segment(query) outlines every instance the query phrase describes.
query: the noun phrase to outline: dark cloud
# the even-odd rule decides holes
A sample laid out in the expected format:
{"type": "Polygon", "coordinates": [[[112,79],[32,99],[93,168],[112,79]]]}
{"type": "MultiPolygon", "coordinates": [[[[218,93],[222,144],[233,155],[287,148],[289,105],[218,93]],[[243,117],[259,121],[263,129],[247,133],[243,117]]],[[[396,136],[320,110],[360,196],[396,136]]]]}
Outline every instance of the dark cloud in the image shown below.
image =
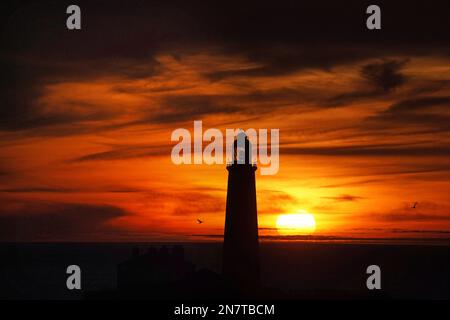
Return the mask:
{"type": "Polygon", "coordinates": [[[238,112],[239,110],[238,106],[231,106],[221,100],[222,96],[208,96],[170,96],[166,98],[161,109],[161,111],[151,116],[151,121],[166,123],[169,122],[179,122],[189,120],[195,120],[207,115],[234,113],[238,112]]]}
{"type": "Polygon", "coordinates": [[[415,213],[397,212],[399,213],[393,213],[385,216],[383,220],[394,221],[413,221],[417,222],[430,221],[450,221],[450,213],[448,214],[437,214],[419,213],[415,213]]]}
{"type": "Polygon", "coordinates": [[[392,175],[403,175],[418,174],[439,173],[437,172],[445,173],[446,171],[450,171],[450,165],[442,164],[434,163],[436,164],[428,165],[414,165],[410,168],[404,167],[404,169],[396,169],[392,170],[384,168],[383,169],[380,173],[381,174],[392,175]]]}
{"type": "Polygon", "coordinates": [[[102,205],[70,203],[26,202],[18,204],[11,204],[0,209],[0,239],[3,241],[26,241],[65,240],[88,239],[95,240],[95,236],[100,238],[113,229],[106,224],[112,219],[121,217],[127,214],[123,209],[109,205],[102,205]]]}
{"type": "MultiPolygon", "coordinates": [[[[66,108],[62,111],[58,111],[58,107],[46,105],[39,99],[43,96],[44,88],[48,84],[61,81],[70,81],[73,77],[70,69],[64,70],[53,70],[56,68],[48,68],[42,67],[39,63],[35,64],[26,62],[21,63],[18,59],[8,59],[0,55],[0,66],[2,70],[2,74],[0,77],[0,96],[2,100],[2,104],[0,108],[0,130],[13,131],[24,130],[41,129],[46,127],[63,126],[59,129],[60,134],[78,132],[76,125],[86,121],[94,121],[110,119],[118,114],[114,109],[106,110],[102,110],[94,105],[83,104],[78,101],[66,99],[65,104],[66,108]],[[70,110],[83,107],[84,113],[74,112],[70,110]],[[56,72],[60,72],[61,79],[56,79],[56,72]]],[[[85,72],[84,77],[89,76],[85,72]]],[[[98,70],[98,65],[97,68],[89,68],[98,70]]]]}
{"type": "MultiPolygon", "coordinates": [[[[0,130],[19,130],[60,125],[71,126],[70,130],[53,132],[65,133],[83,131],[77,124],[86,121],[108,119],[114,115],[94,112],[81,114],[61,113],[41,113],[36,101],[41,95],[44,84],[115,75],[127,78],[147,78],[159,73],[160,65],[155,57],[162,53],[177,57],[181,51],[196,53],[214,48],[224,55],[236,54],[246,59],[255,66],[245,70],[205,71],[212,81],[237,76],[275,76],[309,68],[331,69],[335,66],[385,56],[449,54],[448,31],[448,20],[444,13],[449,8],[445,2],[423,3],[417,7],[405,2],[383,2],[383,24],[387,27],[377,32],[369,32],[365,27],[365,6],[357,1],[349,1],[344,7],[339,3],[316,1],[310,3],[286,1],[277,2],[275,7],[271,1],[247,1],[241,4],[230,1],[207,2],[195,1],[188,3],[181,1],[156,2],[128,1],[81,1],[77,3],[82,9],[82,31],[68,31],[65,26],[67,3],[50,1],[28,1],[8,4],[1,13],[2,34],[0,92],[2,107],[0,111],[0,130]],[[402,16],[407,16],[409,21],[421,21],[421,23],[403,23],[402,16]]],[[[232,99],[228,103],[218,104],[206,97],[191,99],[183,96],[184,101],[169,101],[167,112],[160,112],[150,119],[162,122],[171,122],[212,113],[232,113],[242,111],[232,99]]],[[[405,79],[400,70],[404,62],[397,60],[388,60],[363,67],[363,74],[374,86],[388,92],[401,85],[405,79]]],[[[268,96],[260,93],[246,97],[261,102],[268,96]]],[[[350,98],[366,96],[371,93],[350,93],[350,98]]],[[[301,100],[301,93],[293,99],[301,100]]],[[[349,99],[345,96],[335,100],[349,99]]]]}
{"type": "Polygon", "coordinates": [[[425,81],[415,81],[419,83],[417,83],[410,89],[406,91],[407,95],[412,96],[422,96],[425,94],[432,94],[450,87],[450,79],[440,79],[438,80],[428,79],[425,81]]]}
{"type": "Polygon", "coordinates": [[[336,147],[291,147],[281,148],[280,153],[292,155],[312,155],[335,156],[370,156],[374,157],[377,156],[381,157],[386,156],[450,156],[450,146],[444,145],[429,146],[431,145],[424,146],[394,145],[360,145],[336,147]]]}
{"type": "Polygon", "coordinates": [[[297,199],[288,193],[284,191],[276,190],[260,190],[259,192],[261,193],[266,201],[273,202],[279,202],[277,201],[296,203],[297,199]]]}
{"type": "Polygon", "coordinates": [[[198,217],[199,214],[208,214],[225,211],[226,197],[226,190],[224,189],[207,187],[202,187],[198,188],[170,189],[170,191],[160,190],[153,190],[148,193],[148,200],[155,200],[162,203],[166,201],[171,203],[175,206],[168,213],[174,216],[186,217],[187,216],[194,216],[198,217]]]}
{"type": "Polygon", "coordinates": [[[327,197],[323,197],[321,198],[332,200],[338,202],[351,202],[358,201],[365,198],[362,197],[348,194],[342,194],[338,196],[327,197]]]}
{"type": "Polygon", "coordinates": [[[20,123],[28,121],[27,119],[33,118],[37,111],[34,106],[35,102],[41,94],[41,89],[35,82],[36,78],[24,67],[10,62],[7,62],[0,58],[0,66],[2,70],[2,74],[0,77],[0,96],[2,103],[0,109],[0,129],[11,129],[20,127],[20,123]]]}
{"type": "Polygon", "coordinates": [[[99,193],[138,193],[149,192],[149,189],[133,187],[124,185],[101,186],[99,187],[85,186],[82,188],[77,187],[69,188],[60,187],[44,186],[28,186],[27,185],[23,186],[15,187],[0,189],[0,192],[7,193],[78,193],[82,192],[99,193]]]}
{"type": "Polygon", "coordinates": [[[94,161],[117,160],[155,156],[164,155],[170,154],[172,146],[168,145],[158,145],[154,146],[144,145],[133,145],[129,146],[118,146],[114,147],[110,150],[106,151],[88,154],[74,159],[68,160],[68,162],[77,162],[94,161]]]}
{"type": "Polygon", "coordinates": [[[435,107],[439,107],[443,106],[450,107],[450,96],[444,96],[442,97],[422,97],[414,99],[410,99],[401,101],[390,106],[387,111],[383,112],[386,114],[396,115],[400,114],[404,115],[406,113],[410,112],[428,110],[435,107]]]}
{"type": "MultiPolygon", "coordinates": [[[[333,156],[377,156],[381,157],[400,156],[445,156],[450,155],[450,146],[413,143],[411,144],[384,144],[343,146],[319,147],[301,147],[281,145],[280,153],[286,155],[310,155],[333,156]]],[[[159,145],[154,146],[142,145],[114,146],[111,150],[88,154],[77,158],[68,160],[69,163],[75,162],[98,161],[118,160],[140,158],[165,155],[169,155],[173,146],[175,144],[159,145]]],[[[426,173],[449,170],[447,166],[441,166],[437,165],[430,168],[424,168],[391,172],[386,172],[386,174],[417,173],[426,173]]]]}
{"type": "Polygon", "coordinates": [[[387,60],[382,62],[368,64],[362,67],[361,72],[362,77],[370,82],[376,89],[388,92],[402,85],[406,82],[406,76],[399,71],[407,64],[408,60],[387,60]]]}
{"type": "Polygon", "coordinates": [[[379,183],[384,181],[387,179],[363,179],[365,180],[360,180],[349,182],[340,183],[336,184],[331,184],[319,186],[319,188],[339,188],[347,186],[357,186],[362,185],[375,183],[379,183]]]}
{"type": "Polygon", "coordinates": [[[258,198],[261,206],[265,209],[258,209],[259,214],[274,214],[286,212],[286,210],[290,208],[299,204],[299,200],[287,192],[282,191],[278,190],[269,190],[260,190],[258,191],[261,196],[258,198]]]}
{"type": "Polygon", "coordinates": [[[207,214],[219,212],[224,212],[225,208],[226,200],[225,195],[221,194],[220,196],[215,194],[211,194],[207,192],[189,191],[185,191],[181,190],[176,194],[176,199],[171,195],[166,195],[172,198],[176,205],[171,214],[177,216],[186,216],[193,215],[197,216],[201,214],[207,214]]]}
{"type": "MultiPolygon", "coordinates": [[[[344,182],[340,183],[318,186],[321,188],[338,188],[355,186],[385,182],[389,180],[395,181],[403,178],[398,176],[406,175],[415,177],[413,179],[419,179],[422,174],[424,180],[432,180],[442,178],[442,180],[446,180],[447,173],[450,169],[450,165],[435,163],[427,165],[412,163],[410,167],[403,165],[399,168],[389,168],[384,162],[379,169],[375,167],[368,173],[358,175],[354,174],[352,178],[360,178],[355,181],[344,182]],[[364,177],[368,179],[360,179],[364,177]]],[[[335,175],[332,177],[344,178],[348,178],[348,175],[335,175]]]]}
{"type": "Polygon", "coordinates": [[[14,188],[0,189],[0,192],[9,193],[61,193],[72,192],[75,190],[71,189],[63,188],[45,187],[35,186],[37,187],[32,186],[30,187],[22,187],[14,188]]]}
{"type": "MultiPolygon", "coordinates": [[[[145,194],[152,193],[158,193],[157,190],[152,189],[148,188],[125,185],[119,185],[93,186],[84,186],[83,188],[79,188],[63,189],[62,193],[63,192],[80,192],[101,193],[141,193],[145,194]]],[[[55,188],[55,190],[61,190],[56,188],[55,188]]],[[[54,191],[57,192],[62,192],[60,191],[54,191]]]]}
{"type": "Polygon", "coordinates": [[[7,169],[5,164],[4,164],[2,160],[0,160],[0,176],[6,176],[10,174],[10,171],[7,169]]]}
{"type": "Polygon", "coordinates": [[[271,112],[275,112],[283,107],[286,112],[288,107],[295,106],[297,113],[300,108],[303,110],[312,109],[313,107],[303,107],[298,104],[305,104],[309,101],[304,91],[290,88],[281,88],[267,91],[254,90],[244,91],[240,94],[216,95],[207,94],[203,95],[169,95],[163,98],[161,102],[158,110],[152,110],[149,116],[145,116],[136,123],[140,124],[153,122],[162,123],[170,123],[196,120],[206,116],[220,115],[220,114],[252,116],[256,115],[260,117],[271,112]]]}
{"type": "Polygon", "coordinates": [[[450,230],[409,230],[393,229],[395,230],[390,230],[391,232],[396,233],[404,233],[409,234],[413,233],[426,234],[431,234],[440,235],[445,234],[443,235],[450,234],[450,230]]]}
{"type": "MultiPolygon", "coordinates": [[[[360,83],[356,83],[355,87],[360,88],[353,91],[340,94],[330,98],[325,101],[325,105],[337,106],[346,104],[361,100],[365,100],[377,98],[378,99],[383,97],[405,84],[407,77],[401,72],[403,67],[408,63],[409,59],[384,59],[384,60],[367,64],[361,67],[360,73],[361,79],[360,83]]],[[[437,88],[436,84],[433,88],[437,88]]]]}
{"type": "Polygon", "coordinates": [[[206,74],[211,80],[215,81],[235,77],[271,77],[291,74],[302,70],[316,68],[328,70],[335,66],[352,63],[375,56],[373,50],[372,52],[364,48],[350,48],[337,44],[331,46],[327,46],[319,44],[310,44],[307,47],[292,43],[284,44],[278,44],[272,46],[268,45],[253,48],[250,52],[245,50],[242,52],[237,51],[236,53],[243,53],[248,61],[254,62],[257,65],[251,68],[222,71],[207,72],[206,74]]]}
{"type": "Polygon", "coordinates": [[[100,192],[117,193],[139,193],[144,192],[149,190],[142,188],[131,187],[125,186],[110,186],[112,187],[107,187],[102,190],[100,190],[100,192]]]}
{"type": "Polygon", "coordinates": [[[41,57],[49,56],[57,61],[114,59],[119,58],[141,59],[151,56],[157,51],[178,48],[195,43],[226,43],[229,51],[248,52],[255,60],[268,59],[281,69],[291,69],[299,63],[304,64],[306,60],[327,62],[333,52],[326,53],[322,46],[318,56],[303,56],[293,55],[291,59],[279,59],[286,54],[273,54],[268,48],[276,48],[273,52],[295,44],[305,43],[309,46],[298,45],[298,48],[329,44],[330,49],[337,43],[345,44],[352,43],[363,44],[372,43],[375,48],[395,43],[397,48],[406,45],[414,47],[417,43],[436,44],[447,38],[448,23],[447,14],[448,4],[444,1],[435,1],[414,6],[407,1],[378,1],[383,10],[383,29],[372,33],[365,28],[365,10],[368,5],[356,0],[347,1],[346,5],[324,1],[305,2],[279,1],[274,5],[272,1],[251,0],[244,3],[237,1],[221,1],[209,2],[194,0],[187,3],[181,0],[163,1],[94,1],[81,0],[76,3],[82,8],[83,28],[76,32],[68,31],[65,26],[67,2],[43,1],[26,1],[13,4],[1,11],[3,32],[2,39],[8,51],[21,52],[35,51],[41,57]],[[421,21],[421,23],[404,23],[403,17],[408,17],[409,21],[421,21]]]}
{"type": "Polygon", "coordinates": [[[446,96],[428,96],[402,100],[393,104],[383,111],[375,115],[368,118],[365,124],[369,126],[374,126],[380,129],[388,127],[415,127],[419,126],[423,128],[427,127],[430,132],[445,132],[450,129],[450,97],[446,96]]]}
{"type": "Polygon", "coordinates": [[[412,203],[405,203],[397,208],[385,213],[381,213],[373,214],[372,216],[380,220],[394,222],[412,221],[419,222],[450,221],[450,208],[447,204],[428,201],[422,201],[418,198],[417,203],[415,208],[412,208],[412,203]]]}

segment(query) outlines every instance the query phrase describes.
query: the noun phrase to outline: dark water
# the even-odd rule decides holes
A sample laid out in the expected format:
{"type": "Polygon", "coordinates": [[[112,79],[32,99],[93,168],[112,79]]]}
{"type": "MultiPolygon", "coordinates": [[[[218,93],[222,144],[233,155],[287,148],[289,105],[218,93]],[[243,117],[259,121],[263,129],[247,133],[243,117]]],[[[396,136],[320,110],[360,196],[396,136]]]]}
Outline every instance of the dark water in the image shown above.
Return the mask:
{"type": "MultiPolygon", "coordinates": [[[[366,292],[367,266],[375,264],[381,267],[382,292],[392,298],[439,299],[450,299],[450,246],[417,245],[355,244],[349,243],[299,243],[269,242],[261,244],[260,253],[262,280],[264,286],[283,290],[287,292],[294,290],[304,292],[304,296],[314,298],[320,292],[342,292],[343,298],[347,292],[366,292]]],[[[46,244],[0,244],[0,299],[82,299],[85,291],[116,290],[117,264],[126,260],[130,257],[133,247],[139,246],[143,251],[149,244],[124,243],[46,244]],[[80,265],[82,272],[82,291],[70,291],[66,289],[66,267],[73,264],[80,265]]],[[[222,243],[185,243],[184,245],[186,259],[201,267],[220,272],[222,243]]]]}

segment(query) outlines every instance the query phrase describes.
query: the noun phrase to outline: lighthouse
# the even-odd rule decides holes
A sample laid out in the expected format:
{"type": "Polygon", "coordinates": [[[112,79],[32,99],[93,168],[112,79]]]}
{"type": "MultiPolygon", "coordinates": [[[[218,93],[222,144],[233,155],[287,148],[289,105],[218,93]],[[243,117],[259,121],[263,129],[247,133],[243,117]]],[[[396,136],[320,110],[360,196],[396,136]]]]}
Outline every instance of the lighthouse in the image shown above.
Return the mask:
{"type": "Polygon", "coordinates": [[[259,251],[257,209],[255,178],[256,165],[252,163],[251,158],[252,145],[245,134],[242,131],[234,142],[234,148],[233,157],[231,163],[227,164],[228,180],[226,211],[223,251],[223,274],[225,279],[233,286],[241,290],[247,291],[257,288],[260,282],[259,251]]]}

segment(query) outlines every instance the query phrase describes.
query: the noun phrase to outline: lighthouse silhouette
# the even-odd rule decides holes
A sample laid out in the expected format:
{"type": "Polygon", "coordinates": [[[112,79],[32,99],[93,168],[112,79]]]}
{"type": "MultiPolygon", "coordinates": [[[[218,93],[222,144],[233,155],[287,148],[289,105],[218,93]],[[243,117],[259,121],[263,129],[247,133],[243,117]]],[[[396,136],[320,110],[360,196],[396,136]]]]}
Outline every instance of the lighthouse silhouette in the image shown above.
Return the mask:
{"type": "Polygon", "coordinates": [[[228,178],[227,200],[223,250],[223,274],[228,283],[238,289],[245,291],[256,289],[260,283],[259,250],[256,193],[255,178],[256,165],[252,163],[252,146],[246,135],[240,131],[233,145],[233,155],[231,163],[227,164],[227,169],[229,173],[228,178]]]}

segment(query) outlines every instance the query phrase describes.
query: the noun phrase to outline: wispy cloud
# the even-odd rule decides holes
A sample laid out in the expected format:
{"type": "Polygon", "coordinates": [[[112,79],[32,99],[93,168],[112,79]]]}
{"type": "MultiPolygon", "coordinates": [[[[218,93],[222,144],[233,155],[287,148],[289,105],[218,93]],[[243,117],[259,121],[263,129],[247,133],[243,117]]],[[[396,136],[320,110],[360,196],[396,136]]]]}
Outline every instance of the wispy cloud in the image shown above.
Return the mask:
{"type": "Polygon", "coordinates": [[[337,196],[333,196],[321,197],[324,199],[332,200],[338,202],[351,202],[358,201],[362,199],[364,199],[364,197],[357,196],[348,194],[342,194],[337,196]]]}

